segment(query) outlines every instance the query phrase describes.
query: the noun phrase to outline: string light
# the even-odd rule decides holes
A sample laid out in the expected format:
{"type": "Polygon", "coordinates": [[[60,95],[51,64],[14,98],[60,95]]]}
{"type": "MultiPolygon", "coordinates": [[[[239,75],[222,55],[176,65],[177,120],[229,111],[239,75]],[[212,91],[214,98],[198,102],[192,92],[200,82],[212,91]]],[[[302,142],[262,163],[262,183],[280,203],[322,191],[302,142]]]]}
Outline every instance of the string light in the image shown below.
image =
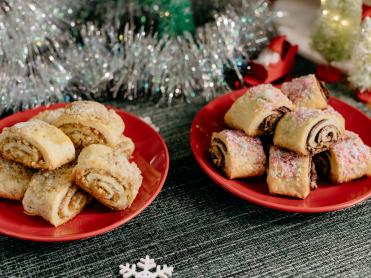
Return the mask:
{"type": "Polygon", "coordinates": [[[362,0],[322,0],[321,12],[321,16],[319,17],[312,34],[312,42],[311,44],[314,49],[321,53],[324,58],[328,61],[338,61],[350,59],[354,46],[354,40],[356,40],[360,31],[360,23],[362,8],[362,0]]]}

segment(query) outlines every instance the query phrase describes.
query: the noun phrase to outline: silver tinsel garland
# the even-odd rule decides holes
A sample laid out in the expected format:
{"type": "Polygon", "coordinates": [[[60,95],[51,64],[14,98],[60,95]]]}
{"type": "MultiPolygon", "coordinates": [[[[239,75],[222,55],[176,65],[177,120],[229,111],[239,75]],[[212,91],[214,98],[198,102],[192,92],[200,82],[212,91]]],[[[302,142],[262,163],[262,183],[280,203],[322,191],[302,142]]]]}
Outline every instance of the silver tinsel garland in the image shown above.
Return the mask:
{"type": "MultiPolygon", "coordinates": [[[[128,23],[121,29],[111,24],[99,28],[90,22],[78,27],[79,33],[79,42],[67,32],[60,33],[55,41],[56,47],[50,47],[53,51],[48,54],[33,58],[29,64],[20,71],[14,66],[4,66],[0,82],[7,85],[0,88],[1,103],[0,114],[7,109],[17,110],[58,101],[67,101],[81,98],[96,99],[116,98],[122,100],[153,100],[159,103],[171,103],[175,98],[189,101],[200,98],[209,99],[229,89],[224,74],[226,68],[234,71],[238,79],[242,78],[240,71],[258,51],[266,45],[274,32],[272,22],[273,16],[270,11],[266,0],[256,0],[252,1],[236,0],[233,5],[229,5],[224,12],[215,15],[215,20],[197,29],[194,35],[186,33],[179,37],[159,36],[155,34],[146,33],[143,28],[138,31],[138,27],[128,23]],[[12,72],[19,72],[14,76],[12,72]]],[[[74,27],[75,23],[71,21],[69,25],[74,27]]],[[[42,34],[47,36],[48,32],[42,34]]]]}
{"type": "Polygon", "coordinates": [[[73,1],[68,1],[68,6],[66,5],[67,1],[49,0],[0,0],[0,62],[10,61],[22,64],[26,63],[36,55],[47,50],[54,50],[58,45],[58,37],[65,32],[66,29],[70,27],[73,10],[76,6],[73,1]]]}
{"type": "Polygon", "coordinates": [[[12,112],[54,102],[64,101],[63,92],[68,81],[68,75],[58,57],[63,42],[60,38],[70,27],[73,23],[69,17],[73,15],[73,8],[78,7],[74,4],[66,5],[67,1],[33,0],[0,0],[0,115],[6,112],[12,112]]]}

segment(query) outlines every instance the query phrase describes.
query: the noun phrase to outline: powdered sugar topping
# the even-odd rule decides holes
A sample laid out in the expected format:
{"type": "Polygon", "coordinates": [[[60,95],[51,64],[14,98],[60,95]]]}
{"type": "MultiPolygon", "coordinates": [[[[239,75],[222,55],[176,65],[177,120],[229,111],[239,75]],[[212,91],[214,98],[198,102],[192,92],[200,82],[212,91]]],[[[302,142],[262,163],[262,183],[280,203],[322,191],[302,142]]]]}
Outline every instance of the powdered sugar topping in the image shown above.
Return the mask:
{"type": "Polygon", "coordinates": [[[298,124],[296,125],[301,125],[308,121],[309,120],[320,115],[322,111],[317,109],[311,109],[299,107],[298,109],[287,114],[286,115],[285,117],[288,117],[294,121],[292,122],[298,124]]]}
{"type": "Polygon", "coordinates": [[[294,152],[272,146],[270,149],[269,158],[269,167],[270,175],[275,176],[273,177],[290,178],[300,176],[300,167],[298,164],[298,159],[303,159],[304,157],[294,152]]]}
{"type": "Polygon", "coordinates": [[[232,144],[237,147],[234,149],[237,150],[237,153],[242,154],[247,154],[253,152],[257,154],[258,154],[258,159],[263,159],[266,157],[265,156],[261,140],[257,137],[251,137],[240,131],[236,130],[224,130],[219,133],[219,134],[225,136],[226,142],[228,144],[232,144]]]}
{"type": "Polygon", "coordinates": [[[330,152],[335,156],[337,161],[339,165],[340,175],[344,177],[352,176],[356,173],[361,169],[367,169],[368,162],[371,158],[370,148],[366,145],[363,142],[358,135],[350,131],[345,131],[345,132],[341,139],[335,145],[330,148],[330,152]]]}
{"type": "Polygon", "coordinates": [[[87,116],[98,118],[104,120],[109,120],[109,116],[108,109],[103,105],[99,103],[91,101],[77,101],[67,105],[65,108],[65,113],[70,115],[74,115],[87,116]]]}
{"type": "Polygon", "coordinates": [[[33,129],[41,127],[50,127],[51,125],[43,121],[36,119],[32,119],[32,120],[24,122],[20,122],[16,124],[11,127],[13,129],[18,129],[31,128],[33,129]]]}
{"type": "Polygon", "coordinates": [[[311,74],[309,75],[308,75],[296,78],[288,82],[283,83],[281,89],[283,94],[287,96],[294,104],[296,104],[300,103],[303,99],[310,98],[313,94],[313,89],[318,81],[317,81],[316,77],[312,74],[311,74]]]}
{"type": "Polygon", "coordinates": [[[291,102],[279,89],[275,87],[270,84],[262,84],[251,88],[246,92],[245,97],[249,97],[247,98],[258,101],[262,107],[262,108],[270,110],[274,110],[282,106],[286,106],[290,109],[293,105],[291,102]]]}

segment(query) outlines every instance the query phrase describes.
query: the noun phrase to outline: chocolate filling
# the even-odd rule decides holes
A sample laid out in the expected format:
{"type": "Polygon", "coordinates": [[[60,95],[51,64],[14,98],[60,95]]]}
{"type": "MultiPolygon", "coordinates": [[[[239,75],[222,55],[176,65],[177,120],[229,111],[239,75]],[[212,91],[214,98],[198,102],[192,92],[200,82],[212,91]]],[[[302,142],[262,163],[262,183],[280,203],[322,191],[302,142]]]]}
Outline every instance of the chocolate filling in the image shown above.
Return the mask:
{"type": "Polygon", "coordinates": [[[265,118],[259,126],[259,130],[262,131],[263,134],[268,135],[273,135],[275,131],[277,123],[286,113],[290,112],[290,109],[286,107],[283,106],[279,108],[273,111],[272,110],[272,114],[265,118]]]}
{"type": "Polygon", "coordinates": [[[220,167],[223,171],[225,168],[225,157],[224,153],[227,152],[227,148],[224,142],[218,138],[214,138],[212,141],[210,149],[210,152],[213,163],[218,167],[220,167]]]}
{"type": "Polygon", "coordinates": [[[319,154],[314,156],[313,158],[314,164],[315,162],[316,171],[320,177],[328,177],[330,173],[331,168],[330,167],[330,153],[328,152],[323,152],[319,154]]]}
{"type": "Polygon", "coordinates": [[[310,186],[311,190],[313,190],[317,188],[316,179],[317,181],[318,177],[316,171],[315,164],[311,159],[310,161],[310,170],[309,174],[310,180],[310,186]]]}
{"type": "Polygon", "coordinates": [[[323,124],[326,120],[320,120],[319,122],[312,127],[308,135],[307,140],[307,149],[310,153],[314,154],[319,153],[323,151],[328,149],[332,144],[336,142],[338,137],[339,137],[339,131],[336,126],[332,125],[327,125],[318,130],[317,129],[319,126],[323,124]],[[314,142],[311,142],[313,138],[314,138],[314,142]],[[310,143],[315,143],[313,144],[310,143]]]}
{"type": "Polygon", "coordinates": [[[328,89],[325,85],[324,82],[320,81],[318,81],[321,91],[321,92],[324,96],[326,100],[330,97],[330,93],[328,89]]]}

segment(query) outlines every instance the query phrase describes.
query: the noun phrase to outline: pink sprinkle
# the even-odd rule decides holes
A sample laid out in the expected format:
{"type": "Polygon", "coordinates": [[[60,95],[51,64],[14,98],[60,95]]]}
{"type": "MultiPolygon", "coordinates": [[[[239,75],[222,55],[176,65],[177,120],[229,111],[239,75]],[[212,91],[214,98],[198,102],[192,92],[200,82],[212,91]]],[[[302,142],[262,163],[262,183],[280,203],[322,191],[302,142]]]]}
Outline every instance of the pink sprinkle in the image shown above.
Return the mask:
{"type": "Polygon", "coordinates": [[[312,89],[315,84],[317,81],[316,77],[312,74],[308,75],[296,78],[288,82],[283,83],[281,89],[283,93],[284,94],[295,104],[299,103],[303,100],[310,97],[313,93],[312,89]]]}
{"type": "Polygon", "coordinates": [[[294,152],[279,148],[275,147],[270,147],[269,163],[269,167],[271,176],[286,178],[300,176],[299,167],[297,164],[297,160],[304,157],[294,152]]]}
{"type": "Polygon", "coordinates": [[[300,107],[298,109],[287,114],[288,115],[286,116],[291,118],[293,123],[297,123],[298,127],[299,126],[303,124],[308,120],[314,117],[317,117],[323,111],[316,109],[311,109],[300,107]]]}
{"type": "Polygon", "coordinates": [[[256,100],[260,101],[260,102],[264,109],[273,110],[277,109],[283,105],[292,106],[291,102],[279,89],[275,87],[270,84],[262,84],[251,88],[247,91],[245,95],[250,99],[256,100]]]}
{"type": "Polygon", "coordinates": [[[340,171],[340,175],[344,177],[352,176],[356,175],[359,169],[366,169],[368,164],[368,160],[371,158],[370,149],[367,145],[365,145],[358,135],[350,131],[345,131],[342,137],[335,145],[330,148],[330,152],[335,156],[339,166],[340,171]]]}
{"type": "Polygon", "coordinates": [[[252,152],[256,153],[260,156],[259,157],[263,158],[264,154],[262,143],[260,139],[258,137],[254,138],[247,135],[241,131],[235,130],[224,130],[219,133],[219,134],[224,135],[226,138],[227,144],[232,144],[238,147],[239,153],[247,153],[252,152]]]}

